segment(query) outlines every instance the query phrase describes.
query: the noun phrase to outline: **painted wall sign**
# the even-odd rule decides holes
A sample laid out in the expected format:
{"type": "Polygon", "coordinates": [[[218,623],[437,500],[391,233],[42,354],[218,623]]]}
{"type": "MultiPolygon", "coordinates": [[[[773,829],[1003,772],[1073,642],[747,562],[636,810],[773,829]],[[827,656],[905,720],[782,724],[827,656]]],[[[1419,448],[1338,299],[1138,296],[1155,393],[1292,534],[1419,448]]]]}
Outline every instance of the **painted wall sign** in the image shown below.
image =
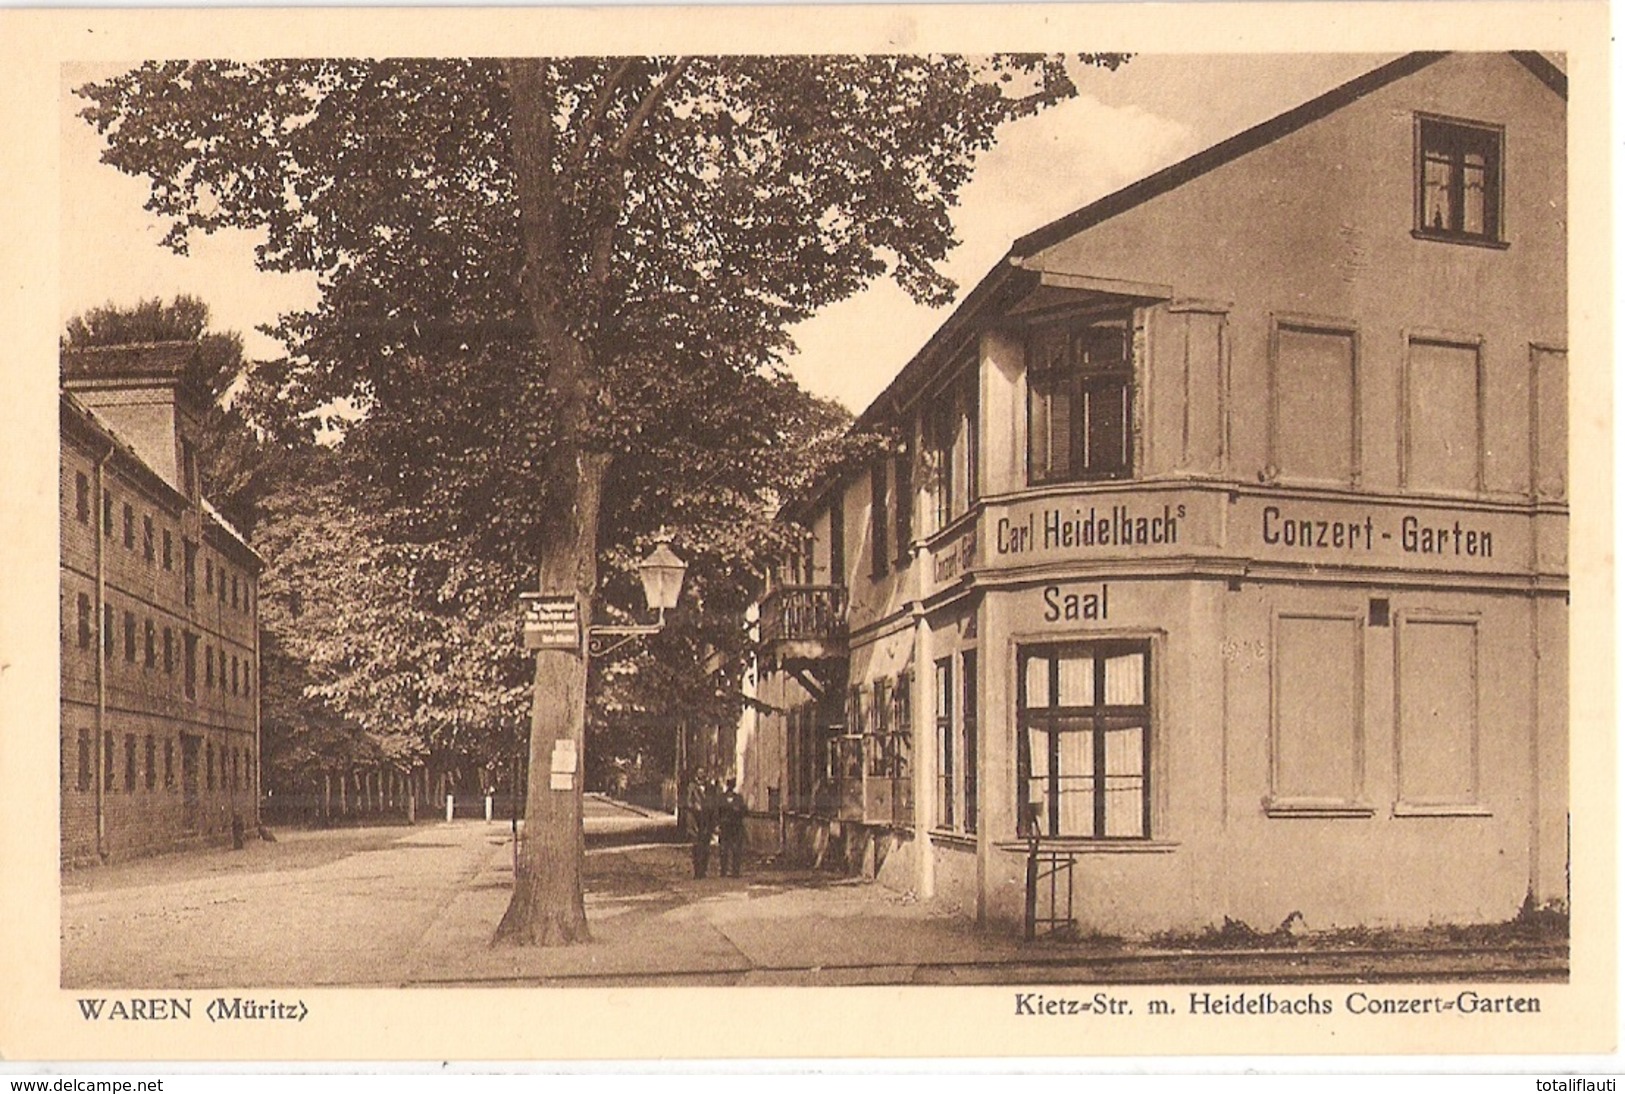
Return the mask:
{"type": "Polygon", "coordinates": [[[1179,523],[1187,515],[1184,504],[1166,504],[1148,511],[1124,504],[1107,506],[1060,505],[1026,513],[1025,517],[1000,516],[996,521],[995,552],[1000,555],[1043,553],[1076,548],[1107,548],[1179,544],[1179,523]]]}
{"type": "Polygon", "coordinates": [[[976,529],[970,529],[933,553],[931,577],[938,589],[979,565],[993,571],[1059,564],[1217,556],[1317,566],[1357,566],[1433,572],[1516,572],[1530,565],[1536,528],[1526,511],[1418,500],[1414,505],[1274,494],[1180,488],[1132,492],[1116,490],[990,505],[980,519],[984,550],[977,554],[976,529]]]}
{"type": "Polygon", "coordinates": [[[1081,487],[1079,494],[989,504],[979,522],[982,550],[947,558],[951,544],[935,554],[932,576],[940,589],[947,574],[957,575],[972,564],[994,571],[1077,561],[1086,562],[1200,555],[1219,549],[1227,496],[1219,491],[1164,487],[1142,492],[1081,487]]]}
{"type": "Polygon", "coordinates": [[[1109,584],[1103,583],[1098,586],[1072,587],[1057,585],[1046,586],[1042,593],[1044,606],[1043,617],[1045,622],[1081,621],[1106,620],[1109,614],[1109,584]]]}
{"type": "Polygon", "coordinates": [[[1321,562],[1343,562],[1436,569],[1507,569],[1527,565],[1529,554],[1530,520],[1521,514],[1456,510],[1440,507],[1361,506],[1252,498],[1243,503],[1232,524],[1239,547],[1261,559],[1280,558],[1321,562]]]}
{"type": "Polygon", "coordinates": [[[932,554],[933,582],[940,585],[952,581],[974,566],[976,549],[976,531],[974,527],[932,554]]]}
{"type": "MultiPolygon", "coordinates": [[[[1262,512],[1261,538],[1266,545],[1354,551],[1373,551],[1380,541],[1391,542],[1396,539],[1390,519],[1379,532],[1374,516],[1368,515],[1362,521],[1285,515],[1279,506],[1267,505],[1262,512]]],[[[1406,512],[1399,518],[1397,542],[1401,551],[1412,554],[1431,554],[1491,558],[1494,553],[1494,535],[1491,529],[1481,526],[1464,526],[1460,519],[1422,517],[1406,512]]]]}

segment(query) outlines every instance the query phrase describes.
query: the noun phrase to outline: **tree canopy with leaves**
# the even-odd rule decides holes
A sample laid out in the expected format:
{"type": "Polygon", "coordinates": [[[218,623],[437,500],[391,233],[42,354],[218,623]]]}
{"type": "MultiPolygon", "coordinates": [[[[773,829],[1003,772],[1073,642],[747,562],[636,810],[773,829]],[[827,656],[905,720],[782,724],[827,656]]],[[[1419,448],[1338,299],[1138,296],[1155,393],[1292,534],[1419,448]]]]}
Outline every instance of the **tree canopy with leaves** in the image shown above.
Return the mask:
{"type": "MultiPolygon", "coordinates": [[[[944,303],[954,288],[937,267],[955,241],[950,213],[979,153],[992,146],[998,126],[1075,94],[1068,63],[1118,64],[1121,56],[919,56],[574,57],[495,60],[336,60],[156,62],[79,91],[93,104],[83,113],[108,140],[107,162],[153,182],[148,208],[173,223],[166,241],[183,252],[192,233],[233,226],[266,231],[258,262],[267,270],[315,270],[322,294],[315,309],[284,316],[278,328],[292,359],[282,390],[291,408],[310,412],[341,398],[361,406],[389,488],[422,519],[527,555],[539,566],[542,591],[573,596],[587,617],[599,589],[600,510],[616,456],[624,467],[651,453],[641,438],[677,423],[683,395],[712,400],[776,367],[792,325],[887,273],[918,301],[944,303]]],[[[520,942],[574,941],[587,936],[580,890],[580,796],[548,793],[545,779],[531,780],[526,868],[498,935],[520,942]]],[[[584,657],[538,655],[530,766],[545,770],[556,740],[581,741],[587,673],[584,657]]],[[[661,505],[617,511],[618,537],[673,521],[680,490],[668,490],[661,505]]],[[[759,453],[784,442],[769,424],[746,447],[759,453]]]]}

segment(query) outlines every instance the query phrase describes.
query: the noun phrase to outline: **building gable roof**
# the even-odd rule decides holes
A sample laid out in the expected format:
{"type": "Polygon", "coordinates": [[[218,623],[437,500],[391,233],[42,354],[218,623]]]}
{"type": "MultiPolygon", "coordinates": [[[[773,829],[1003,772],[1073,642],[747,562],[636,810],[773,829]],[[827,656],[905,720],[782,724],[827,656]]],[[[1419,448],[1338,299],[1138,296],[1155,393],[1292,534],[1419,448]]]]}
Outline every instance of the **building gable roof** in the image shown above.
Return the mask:
{"type": "Polygon", "coordinates": [[[61,423],[64,442],[75,438],[82,447],[87,443],[106,447],[106,456],[117,456],[123,469],[138,485],[170,510],[178,512],[187,506],[187,497],[177,490],[144,460],[137,451],[104,420],[70,391],[62,389],[59,393],[61,423]]]}
{"type": "MultiPolygon", "coordinates": [[[[1403,55],[1303,103],[1122,188],[1016,239],[1007,254],[990,270],[856,420],[853,429],[875,429],[934,380],[945,353],[952,353],[971,329],[976,318],[1034,282],[1032,270],[1023,268],[1024,261],[1076,234],[1112,218],[1328,116],[1361,99],[1450,55],[1445,51],[1419,51],[1403,55]]],[[[1551,91],[1567,100],[1567,78],[1563,71],[1537,51],[1512,51],[1508,54],[1551,91]]],[[[820,482],[803,501],[812,501],[831,484],[820,482]]]]}
{"type": "Polygon", "coordinates": [[[1133,208],[1319,120],[1373,92],[1414,73],[1447,55],[1442,52],[1414,52],[1391,61],[1296,107],[1256,125],[1139,180],[1018,238],[1011,246],[1011,255],[1019,259],[1033,256],[1075,234],[1133,208]]]}
{"type": "MultiPolygon", "coordinates": [[[[1018,238],[1011,246],[1011,258],[1025,259],[1072,236],[1284,137],[1448,56],[1448,52],[1420,51],[1404,55],[1285,112],[1256,125],[1018,238]]],[[[1541,54],[1531,51],[1513,51],[1510,55],[1557,95],[1567,98],[1567,77],[1541,54]]]]}
{"type": "MultiPolygon", "coordinates": [[[[858,418],[858,427],[874,426],[890,410],[904,404],[928,378],[928,364],[956,342],[970,320],[1002,295],[999,291],[1019,269],[1023,261],[1077,233],[1112,218],[1325,117],[1450,55],[1442,51],[1419,51],[1401,56],[1291,109],[1137,181],[1016,239],[1008,252],[959,305],[926,344],[858,418]]],[[[1557,96],[1567,98],[1567,80],[1563,72],[1539,52],[1514,50],[1509,54],[1557,96]]]]}
{"type": "MultiPolygon", "coordinates": [[[[65,436],[70,430],[96,444],[108,446],[108,455],[117,455],[125,472],[168,509],[178,512],[189,504],[187,497],[168,482],[142,458],[140,454],[106,421],[70,391],[59,390],[61,422],[65,436]]],[[[205,532],[217,533],[226,547],[241,556],[241,560],[256,572],[265,569],[265,561],[241,533],[206,499],[199,499],[205,532]]]]}

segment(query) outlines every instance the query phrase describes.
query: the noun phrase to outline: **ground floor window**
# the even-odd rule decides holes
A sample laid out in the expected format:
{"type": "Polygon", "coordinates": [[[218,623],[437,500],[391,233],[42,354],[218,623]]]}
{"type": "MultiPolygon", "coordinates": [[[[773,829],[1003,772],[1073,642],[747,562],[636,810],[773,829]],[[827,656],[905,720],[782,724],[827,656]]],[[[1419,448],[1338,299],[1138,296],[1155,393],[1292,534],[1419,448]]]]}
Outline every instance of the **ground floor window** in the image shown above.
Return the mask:
{"type": "Polygon", "coordinates": [[[937,754],[937,806],[935,824],[940,829],[972,833],[976,832],[977,722],[976,690],[978,686],[975,650],[960,653],[956,684],[955,657],[943,658],[935,663],[935,719],[937,754]]]}
{"type": "Polygon", "coordinates": [[[793,811],[814,812],[821,803],[820,799],[827,795],[831,777],[832,753],[827,719],[821,718],[818,704],[808,703],[790,709],[787,713],[787,761],[789,796],[789,808],[793,811]]]}
{"type": "Polygon", "coordinates": [[[1150,837],[1151,660],[1149,642],[1106,641],[1023,647],[1018,653],[1017,740],[1019,823],[1021,835],[1062,836],[1105,839],[1150,837]]]}
{"type": "Polygon", "coordinates": [[[977,831],[977,790],[978,742],[977,691],[979,684],[977,669],[977,653],[969,649],[961,655],[963,690],[962,700],[963,764],[963,829],[969,834],[977,831]]]}
{"type": "Polygon", "coordinates": [[[94,780],[93,769],[93,750],[90,730],[79,729],[77,742],[78,750],[77,789],[84,791],[91,789],[94,780]]]}
{"type": "Polygon", "coordinates": [[[954,691],[952,658],[945,658],[936,662],[936,708],[935,712],[938,774],[936,824],[940,828],[951,829],[955,822],[954,800],[955,780],[955,745],[952,716],[954,691]]]}

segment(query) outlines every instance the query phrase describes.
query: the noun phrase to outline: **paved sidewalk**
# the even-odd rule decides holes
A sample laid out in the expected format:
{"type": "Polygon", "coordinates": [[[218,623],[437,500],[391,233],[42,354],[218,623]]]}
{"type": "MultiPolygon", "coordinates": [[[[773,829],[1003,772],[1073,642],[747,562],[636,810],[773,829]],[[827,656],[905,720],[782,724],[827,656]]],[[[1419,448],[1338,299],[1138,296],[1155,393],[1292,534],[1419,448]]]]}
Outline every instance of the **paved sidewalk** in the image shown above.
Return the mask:
{"type": "Polygon", "coordinates": [[[279,843],[175,856],[65,875],[62,900],[63,986],[119,988],[303,986],[748,985],[1137,983],[1491,979],[1552,980],[1566,977],[1566,952],[1548,947],[1382,951],[1304,947],[1285,950],[1161,951],[1143,946],[1024,941],[944,914],[878,884],[809,871],[783,871],[749,862],[744,879],[691,878],[686,847],[674,842],[671,816],[623,811],[599,804],[590,811],[586,902],[593,940],[581,946],[535,949],[490,945],[511,890],[513,850],[508,824],[474,821],[284,834],[279,843]]]}
{"type": "Polygon", "coordinates": [[[594,941],[582,946],[535,949],[489,945],[490,934],[507,903],[512,883],[511,855],[491,856],[480,875],[452,902],[427,936],[409,983],[614,981],[618,983],[691,982],[771,984],[909,981],[921,965],[1011,960],[1020,948],[1008,939],[978,933],[961,919],[941,914],[876,884],[809,871],[778,871],[753,862],[743,878],[692,879],[686,847],[666,843],[589,849],[586,905],[594,941]]]}
{"type": "Polygon", "coordinates": [[[582,946],[535,949],[491,946],[488,939],[507,902],[512,882],[511,854],[494,856],[429,931],[406,983],[417,985],[711,984],[716,985],[793,985],[1287,982],[1476,979],[1549,980],[1566,977],[1566,956],[1532,948],[1490,953],[1453,949],[1435,951],[1297,950],[1170,951],[1129,944],[1105,946],[1042,940],[1030,943],[1003,931],[986,930],[872,882],[810,871],[780,871],[755,862],[742,879],[692,879],[684,846],[644,844],[588,850],[586,906],[594,940],[582,946]]]}

